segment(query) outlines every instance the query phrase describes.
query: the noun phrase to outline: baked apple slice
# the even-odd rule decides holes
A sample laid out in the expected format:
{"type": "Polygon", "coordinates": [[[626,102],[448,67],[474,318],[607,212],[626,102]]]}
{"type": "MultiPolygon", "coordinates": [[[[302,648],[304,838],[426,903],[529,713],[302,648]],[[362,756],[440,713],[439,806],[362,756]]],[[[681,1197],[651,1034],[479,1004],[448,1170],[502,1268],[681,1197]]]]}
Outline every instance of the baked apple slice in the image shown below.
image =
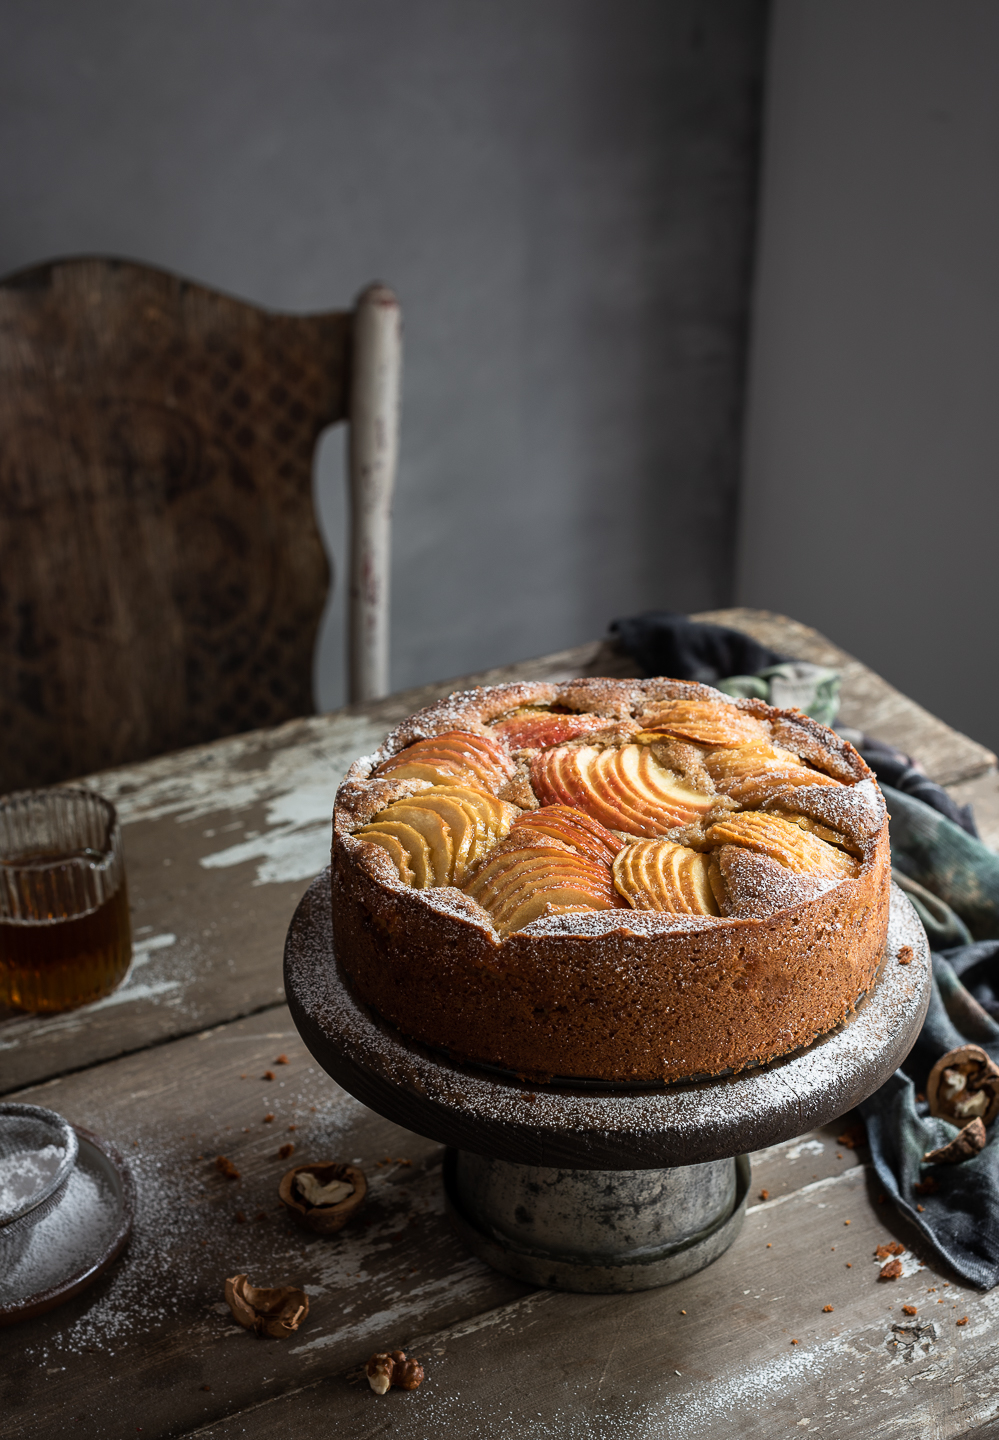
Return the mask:
{"type": "Polygon", "coordinates": [[[723,746],[737,746],[753,740],[766,742],[771,738],[767,727],[755,717],[733,705],[717,701],[689,699],[658,701],[647,707],[636,717],[643,731],[637,738],[649,742],[664,733],[700,744],[723,746]]]}
{"type": "Polygon", "coordinates": [[[450,884],[454,869],[456,845],[450,827],[445,819],[431,808],[426,808],[419,804],[420,796],[406,800],[396,801],[376,818],[388,818],[409,826],[424,838],[430,851],[433,878],[430,882],[433,886],[450,884]]]}
{"type": "Polygon", "coordinates": [[[856,877],[859,869],[857,862],[834,846],[800,828],[791,821],[771,812],[740,812],[714,822],[707,831],[708,842],[716,846],[735,845],[767,855],[791,871],[840,879],[856,877]]]}
{"type": "Polygon", "coordinates": [[[468,732],[455,731],[417,741],[381,764],[374,773],[380,777],[391,774],[399,778],[428,779],[433,785],[469,784],[494,794],[506,780],[514,774],[515,767],[506,751],[496,742],[486,737],[468,732]]]}
{"type": "Polygon", "coordinates": [[[506,935],[546,913],[619,907],[622,902],[614,889],[609,866],[555,846],[508,851],[488,861],[463,888],[487,910],[501,934],[506,935]]]}
{"type": "Polygon", "coordinates": [[[628,744],[602,751],[590,746],[557,749],[539,754],[532,760],[532,785],[542,804],[567,804],[586,813],[607,828],[654,839],[698,819],[717,805],[717,797],[692,789],[658,763],[647,745],[628,744]]]}
{"type": "Polygon", "coordinates": [[[362,837],[386,851],[394,862],[401,878],[405,884],[411,887],[416,887],[415,873],[411,866],[411,856],[408,849],[393,831],[381,829],[375,824],[362,837]]]}
{"type": "Polygon", "coordinates": [[[577,748],[563,747],[534,756],[531,767],[532,783],[536,794],[543,804],[560,803],[580,810],[594,818],[607,828],[640,835],[663,833],[649,827],[647,817],[631,803],[620,787],[608,781],[601,757],[617,753],[585,746],[577,748]]]}
{"type": "Polygon", "coordinates": [[[613,870],[615,887],[633,909],[681,914],[718,915],[720,911],[717,894],[722,888],[716,860],[689,848],[664,840],[640,840],[624,847],[615,860],[613,870]]]}
{"type": "MultiPolygon", "coordinates": [[[[394,857],[394,846],[386,844],[386,840],[396,840],[406,853],[408,868],[413,880],[409,880],[400,867],[400,877],[418,888],[425,888],[436,883],[430,848],[424,836],[408,825],[392,820],[376,819],[355,832],[357,837],[379,845],[394,857]]],[[[383,810],[382,815],[389,813],[383,810]]]]}
{"type": "Polygon", "coordinates": [[[498,843],[506,837],[520,813],[517,807],[472,787],[439,786],[413,797],[420,803],[425,803],[428,798],[438,798],[455,802],[462,808],[472,825],[469,849],[460,868],[456,861],[453,884],[460,885],[464,879],[498,843]]]}
{"type": "Polygon", "coordinates": [[[564,805],[546,805],[537,810],[520,816],[513,827],[512,835],[540,833],[561,841],[579,853],[604,864],[611,863],[624,842],[596,820],[578,809],[564,805]]]}
{"type": "Polygon", "coordinates": [[[613,722],[604,717],[591,714],[537,712],[514,716],[497,721],[492,728],[503,740],[511,752],[523,749],[546,749],[594,731],[607,729],[613,722]]]}
{"type": "Polygon", "coordinates": [[[706,753],[705,766],[719,790],[744,807],[755,809],[783,789],[814,785],[839,786],[840,782],[803,764],[797,755],[767,743],[755,743],[731,748],[722,748],[706,753]]]}

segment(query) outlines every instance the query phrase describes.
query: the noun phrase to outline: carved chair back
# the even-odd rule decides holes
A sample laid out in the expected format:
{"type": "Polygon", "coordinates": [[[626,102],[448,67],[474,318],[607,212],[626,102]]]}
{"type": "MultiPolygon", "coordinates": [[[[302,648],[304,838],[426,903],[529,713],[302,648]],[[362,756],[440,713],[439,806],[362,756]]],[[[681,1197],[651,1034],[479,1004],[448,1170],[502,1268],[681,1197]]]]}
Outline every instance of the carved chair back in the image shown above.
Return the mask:
{"type": "MultiPolygon", "coordinates": [[[[273,314],[145,265],[90,257],[41,265],[0,281],[0,791],[45,784],[252,728],[268,726],[312,711],[312,655],[330,578],[312,506],[313,453],[320,433],[356,408],[369,417],[372,397],[351,395],[355,313],[273,314]]],[[[382,394],[382,418],[392,435],[373,464],[366,461],[382,491],[375,498],[387,553],[387,509],[394,466],[395,393],[382,394]]],[[[359,618],[384,639],[388,618],[369,613],[359,618]]],[[[376,610],[387,606],[387,586],[372,598],[376,610]]]]}

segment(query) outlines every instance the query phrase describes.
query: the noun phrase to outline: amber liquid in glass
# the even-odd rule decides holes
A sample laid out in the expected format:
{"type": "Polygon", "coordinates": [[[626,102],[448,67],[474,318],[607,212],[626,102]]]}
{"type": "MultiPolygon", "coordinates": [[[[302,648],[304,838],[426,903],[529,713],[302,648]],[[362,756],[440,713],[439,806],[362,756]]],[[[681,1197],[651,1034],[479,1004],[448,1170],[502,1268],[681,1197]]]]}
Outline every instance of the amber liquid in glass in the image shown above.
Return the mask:
{"type": "MultiPolygon", "coordinates": [[[[0,918],[0,1003],[34,1012],[57,1012],[100,999],[112,992],[124,976],[131,960],[131,939],[127,891],[124,877],[117,891],[95,908],[82,915],[63,916],[44,914],[17,921],[0,918]]],[[[53,855],[33,857],[51,862],[53,855]]]]}

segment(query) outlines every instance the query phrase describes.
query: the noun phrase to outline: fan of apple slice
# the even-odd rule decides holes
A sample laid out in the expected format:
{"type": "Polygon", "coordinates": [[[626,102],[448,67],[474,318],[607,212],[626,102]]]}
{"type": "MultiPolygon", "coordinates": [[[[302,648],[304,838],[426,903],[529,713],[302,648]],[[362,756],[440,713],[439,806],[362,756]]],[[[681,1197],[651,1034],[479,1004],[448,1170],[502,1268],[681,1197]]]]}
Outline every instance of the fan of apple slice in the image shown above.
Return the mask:
{"type": "Polygon", "coordinates": [[[841,782],[804,764],[793,752],[776,747],[767,742],[756,742],[735,747],[709,750],[705,754],[704,763],[718,790],[744,806],[755,809],[780,791],[789,788],[815,785],[840,786],[841,782]]]}
{"type": "Polygon", "coordinates": [[[614,888],[610,866],[555,845],[512,847],[508,841],[500,852],[488,859],[464,886],[464,890],[488,911],[500,935],[506,936],[547,915],[621,907],[623,902],[614,888]]]}
{"type": "Polygon", "coordinates": [[[660,766],[647,745],[626,744],[617,748],[599,749],[592,746],[564,747],[539,753],[532,759],[531,772],[533,790],[543,805],[566,805],[582,811],[606,827],[640,837],[655,838],[699,819],[718,804],[717,797],[689,788],[674,774],[660,766]]]}
{"type": "Polygon", "coordinates": [[[765,854],[789,870],[799,873],[824,876],[837,879],[852,878],[858,873],[858,863],[840,850],[812,833],[808,833],[792,821],[772,813],[747,811],[726,816],[712,824],[707,832],[708,843],[715,846],[732,845],[765,854]]]}
{"type": "Polygon", "coordinates": [[[540,710],[530,713],[514,715],[496,722],[492,727],[512,751],[530,748],[544,749],[559,745],[585,734],[606,729],[616,723],[606,717],[588,713],[555,713],[540,710]]]}
{"type": "Polygon", "coordinates": [[[601,864],[611,864],[624,842],[597,821],[578,809],[563,805],[547,805],[519,816],[510,833],[511,843],[515,838],[530,846],[532,835],[542,834],[569,846],[578,853],[601,864]]]}
{"type": "Polygon", "coordinates": [[[700,744],[734,746],[753,741],[768,741],[770,736],[766,726],[758,719],[733,705],[715,701],[687,699],[676,699],[657,702],[645,708],[637,718],[642,729],[641,740],[653,740],[658,734],[665,733],[700,744]]]}
{"type": "Polygon", "coordinates": [[[613,868],[614,886],[634,909],[679,914],[720,915],[719,897],[722,893],[722,882],[716,859],[686,847],[663,840],[641,840],[625,846],[616,857],[613,868]]]}
{"type": "Polygon", "coordinates": [[[454,884],[458,886],[507,833],[520,811],[482,790],[470,787],[438,785],[391,803],[355,832],[357,837],[380,846],[393,858],[403,882],[416,888],[454,884]]]}
{"type": "Polygon", "coordinates": [[[489,738],[468,732],[455,731],[417,741],[381,764],[374,773],[380,777],[391,774],[398,778],[409,778],[429,781],[433,785],[450,785],[469,786],[495,794],[504,782],[514,774],[515,766],[502,746],[489,738]]]}

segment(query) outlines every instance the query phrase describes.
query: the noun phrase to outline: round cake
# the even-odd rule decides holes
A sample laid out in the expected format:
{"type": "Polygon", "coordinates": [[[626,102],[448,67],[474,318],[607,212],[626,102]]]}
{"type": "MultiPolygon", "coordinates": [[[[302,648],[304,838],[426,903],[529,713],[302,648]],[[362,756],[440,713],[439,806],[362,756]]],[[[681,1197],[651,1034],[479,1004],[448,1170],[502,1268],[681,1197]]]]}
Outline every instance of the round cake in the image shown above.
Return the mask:
{"type": "Polygon", "coordinates": [[[463,1061],[489,1064],[537,1081],[566,1078],[642,1083],[678,1081],[739,1071],[800,1048],[842,1022],[874,983],[886,946],[890,876],[886,810],[870,769],[847,741],[806,716],[683,681],[582,679],[566,683],[520,683],[460,692],[413,715],[390,734],[379,751],[354,763],[336,795],[332,856],[333,933],[337,959],[357,995],[401,1032],[463,1061]]]}

